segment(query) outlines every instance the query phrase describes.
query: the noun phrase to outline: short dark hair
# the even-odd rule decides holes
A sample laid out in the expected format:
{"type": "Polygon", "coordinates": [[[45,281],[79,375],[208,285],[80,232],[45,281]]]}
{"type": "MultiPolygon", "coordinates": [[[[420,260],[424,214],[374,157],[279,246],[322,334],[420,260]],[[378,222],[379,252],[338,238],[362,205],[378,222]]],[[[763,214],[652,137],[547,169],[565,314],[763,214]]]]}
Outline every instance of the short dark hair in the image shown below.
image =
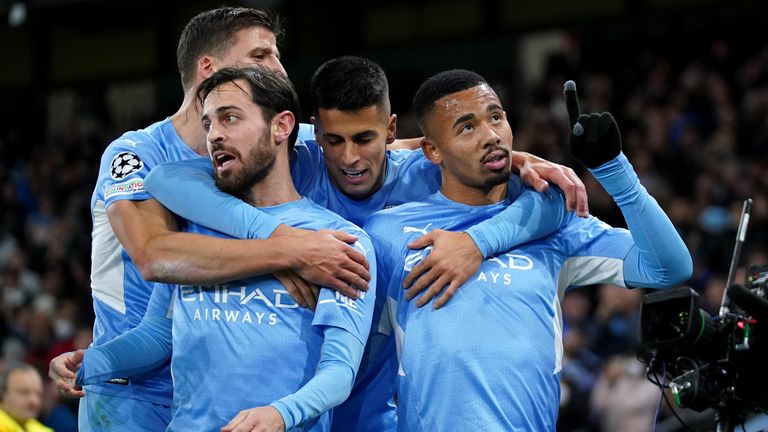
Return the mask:
{"type": "Polygon", "coordinates": [[[384,70],[377,63],[365,58],[353,56],[344,56],[327,61],[316,70],[311,79],[310,88],[313,114],[317,114],[320,109],[336,109],[344,111],[349,111],[361,109],[376,105],[390,111],[388,83],[384,70]]]}
{"type": "MultiPolygon", "coordinates": [[[[201,83],[196,92],[198,100],[202,104],[208,95],[221,85],[239,80],[244,80],[249,84],[252,101],[260,107],[265,121],[269,124],[277,113],[288,110],[298,117],[299,109],[299,98],[293,85],[287,77],[264,66],[255,66],[246,68],[223,68],[201,83]]],[[[297,120],[290,135],[288,149],[292,148],[298,135],[299,124],[297,120]]]]}
{"type": "Polygon", "coordinates": [[[483,77],[476,73],[468,70],[460,69],[454,69],[439,73],[429,78],[420,86],[415,95],[413,101],[413,109],[416,115],[419,126],[425,135],[424,120],[425,116],[431,112],[436,101],[448,95],[472,88],[487,83],[483,77]]]}
{"type": "Polygon", "coordinates": [[[262,27],[272,32],[278,41],[283,34],[282,21],[277,15],[270,14],[269,10],[238,7],[222,7],[203,12],[192,18],[187,24],[181,34],[177,49],[177,63],[184,89],[189,88],[193,83],[197,67],[197,62],[200,57],[207,54],[221,56],[230,48],[236,33],[243,29],[254,27],[262,27]]]}

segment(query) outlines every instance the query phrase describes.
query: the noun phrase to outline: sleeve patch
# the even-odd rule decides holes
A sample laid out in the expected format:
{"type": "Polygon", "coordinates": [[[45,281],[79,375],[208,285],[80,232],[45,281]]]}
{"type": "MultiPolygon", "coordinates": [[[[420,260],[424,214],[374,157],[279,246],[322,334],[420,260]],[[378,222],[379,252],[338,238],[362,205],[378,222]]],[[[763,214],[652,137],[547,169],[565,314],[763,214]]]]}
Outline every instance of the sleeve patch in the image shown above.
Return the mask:
{"type": "Polygon", "coordinates": [[[104,199],[106,200],[112,196],[129,195],[136,193],[143,192],[144,190],[144,180],[135,178],[128,181],[114,184],[104,189],[104,199]]]}
{"type": "Polygon", "coordinates": [[[120,180],[135,172],[140,171],[144,166],[143,162],[136,153],[130,152],[121,152],[112,159],[110,170],[110,173],[113,179],[120,180]]]}

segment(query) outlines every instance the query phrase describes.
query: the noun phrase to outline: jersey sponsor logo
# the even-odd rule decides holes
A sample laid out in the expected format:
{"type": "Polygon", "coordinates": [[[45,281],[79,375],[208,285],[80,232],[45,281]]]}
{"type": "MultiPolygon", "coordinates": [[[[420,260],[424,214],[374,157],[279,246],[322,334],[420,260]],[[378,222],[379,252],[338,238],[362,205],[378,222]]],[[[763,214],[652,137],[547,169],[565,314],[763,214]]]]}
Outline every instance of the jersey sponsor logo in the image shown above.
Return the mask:
{"type": "Polygon", "coordinates": [[[265,324],[273,326],[279,323],[279,317],[277,313],[269,310],[284,309],[298,309],[299,306],[285,289],[263,288],[248,286],[240,286],[218,285],[213,287],[193,286],[181,286],[179,293],[181,302],[189,304],[197,303],[200,307],[196,307],[192,315],[192,321],[219,321],[231,323],[252,324],[265,324]],[[243,305],[260,306],[267,310],[260,310],[232,307],[232,305],[245,306],[243,305]]]}
{"type": "Polygon", "coordinates": [[[144,179],[132,179],[125,182],[113,184],[104,190],[104,200],[111,196],[130,195],[135,193],[144,192],[144,179]]]}
{"type": "Polygon", "coordinates": [[[499,257],[495,256],[487,260],[493,262],[500,266],[502,268],[506,269],[529,270],[533,268],[533,263],[532,259],[524,255],[507,253],[499,257]]]}
{"type": "Polygon", "coordinates": [[[121,152],[112,159],[110,171],[111,176],[116,180],[121,180],[133,173],[141,170],[144,166],[143,162],[136,153],[130,152],[121,152]]]}
{"type": "Polygon", "coordinates": [[[496,284],[510,285],[514,279],[508,270],[528,271],[534,268],[534,264],[531,258],[524,255],[507,253],[502,255],[489,258],[486,262],[494,264],[495,269],[491,270],[482,270],[477,273],[476,281],[489,282],[496,284]]]}

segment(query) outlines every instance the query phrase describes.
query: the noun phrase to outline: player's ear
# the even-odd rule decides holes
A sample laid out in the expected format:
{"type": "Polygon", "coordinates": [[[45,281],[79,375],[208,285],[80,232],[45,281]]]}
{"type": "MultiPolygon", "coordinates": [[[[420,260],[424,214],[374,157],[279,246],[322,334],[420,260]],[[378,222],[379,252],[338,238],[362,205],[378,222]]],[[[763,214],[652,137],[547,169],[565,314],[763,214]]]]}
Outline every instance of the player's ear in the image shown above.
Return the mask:
{"type": "Polygon", "coordinates": [[[387,131],[386,144],[388,145],[392,143],[396,140],[396,135],[397,125],[396,127],[397,119],[397,114],[392,114],[389,119],[387,131]]]}
{"type": "Polygon", "coordinates": [[[425,137],[421,139],[420,144],[424,154],[431,162],[438,165],[442,162],[442,158],[438,149],[434,142],[429,139],[425,137]]]}
{"type": "Polygon", "coordinates": [[[272,131],[275,142],[280,143],[288,140],[295,124],[295,118],[293,113],[287,110],[276,114],[272,121],[272,131]]]}
{"type": "Polygon", "coordinates": [[[198,59],[197,64],[197,71],[198,75],[202,77],[202,79],[207,79],[215,73],[215,68],[214,61],[213,57],[207,55],[203,55],[198,59]]]}

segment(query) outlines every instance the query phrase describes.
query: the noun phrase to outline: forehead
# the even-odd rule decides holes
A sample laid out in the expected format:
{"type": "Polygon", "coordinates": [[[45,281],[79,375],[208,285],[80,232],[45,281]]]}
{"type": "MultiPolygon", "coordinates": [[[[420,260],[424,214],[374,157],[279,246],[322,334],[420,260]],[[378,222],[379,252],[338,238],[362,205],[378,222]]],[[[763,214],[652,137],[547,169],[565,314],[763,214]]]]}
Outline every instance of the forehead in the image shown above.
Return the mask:
{"type": "Polygon", "coordinates": [[[481,85],[447,95],[435,101],[435,113],[450,119],[454,119],[471,112],[484,111],[491,105],[496,105],[501,106],[498,96],[488,84],[481,84],[481,85]]]}
{"type": "Polygon", "coordinates": [[[221,84],[208,94],[205,99],[203,108],[204,114],[209,115],[218,108],[222,106],[232,106],[244,109],[248,106],[256,106],[252,101],[248,84],[243,80],[237,80],[221,84]]]}
{"type": "Polygon", "coordinates": [[[236,32],[232,50],[236,49],[245,50],[250,50],[260,48],[271,48],[276,49],[276,38],[273,32],[264,27],[258,26],[247,27],[236,32]]]}
{"type": "Polygon", "coordinates": [[[333,133],[337,134],[354,133],[355,130],[373,129],[383,125],[387,126],[389,116],[377,105],[367,107],[358,110],[318,109],[318,119],[325,133],[333,133]]]}
{"type": "Polygon", "coordinates": [[[22,369],[18,369],[11,372],[8,378],[8,384],[17,387],[31,387],[29,386],[37,387],[41,385],[42,380],[36,372],[22,369]]]}

